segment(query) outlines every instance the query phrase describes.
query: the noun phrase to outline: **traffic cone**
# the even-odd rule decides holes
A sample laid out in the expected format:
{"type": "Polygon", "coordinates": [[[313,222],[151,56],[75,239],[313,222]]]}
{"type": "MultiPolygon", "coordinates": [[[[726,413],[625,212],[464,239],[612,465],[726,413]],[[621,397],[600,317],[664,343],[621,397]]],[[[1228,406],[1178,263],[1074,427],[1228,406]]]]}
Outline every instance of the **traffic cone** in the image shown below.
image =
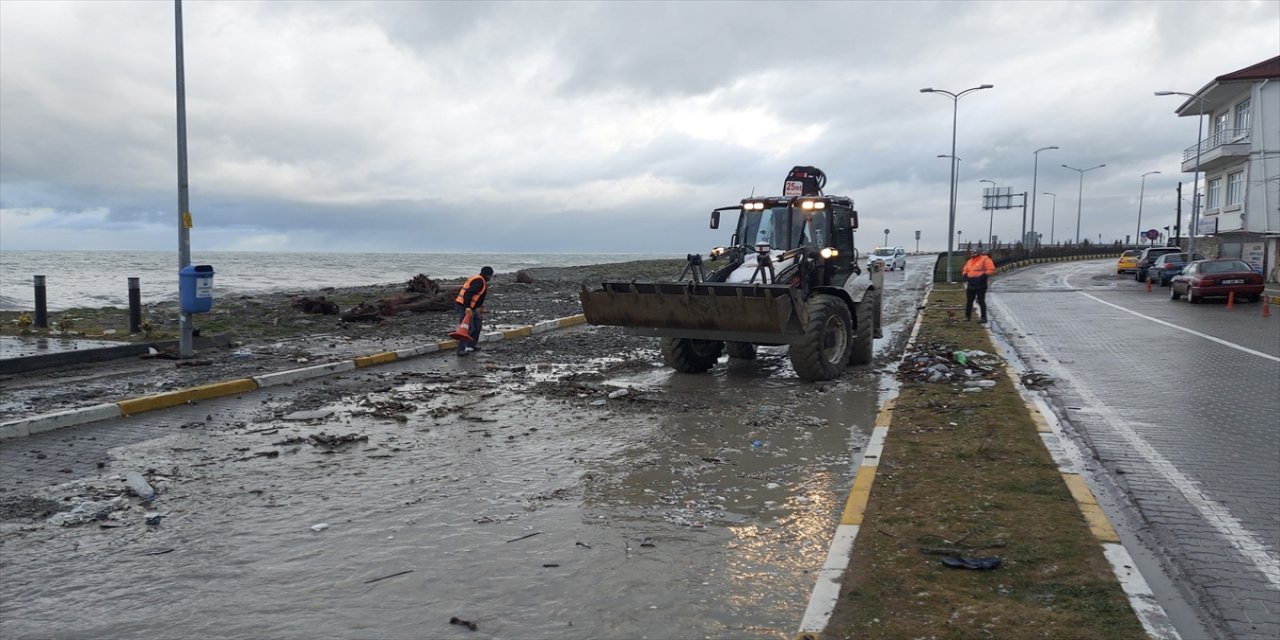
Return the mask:
{"type": "Polygon", "coordinates": [[[1234,308],[1234,291],[1230,291],[1228,296],[1228,300],[1227,302],[1226,309],[1230,310],[1234,308]]]}
{"type": "Polygon", "coordinates": [[[1153,288],[1152,287],[1152,282],[1150,278],[1148,277],[1147,279],[1147,283],[1146,290],[1148,293],[1152,292],[1153,288]]]}
{"type": "Polygon", "coordinates": [[[470,326],[472,319],[472,309],[467,309],[460,323],[456,329],[448,335],[450,338],[467,343],[473,342],[470,332],[470,326]]]}
{"type": "Polygon", "coordinates": [[[1262,299],[1263,301],[1262,313],[1262,317],[1266,318],[1270,317],[1271,314],[1269,306],[1269,297],[1264,295],[1262,299]]]}

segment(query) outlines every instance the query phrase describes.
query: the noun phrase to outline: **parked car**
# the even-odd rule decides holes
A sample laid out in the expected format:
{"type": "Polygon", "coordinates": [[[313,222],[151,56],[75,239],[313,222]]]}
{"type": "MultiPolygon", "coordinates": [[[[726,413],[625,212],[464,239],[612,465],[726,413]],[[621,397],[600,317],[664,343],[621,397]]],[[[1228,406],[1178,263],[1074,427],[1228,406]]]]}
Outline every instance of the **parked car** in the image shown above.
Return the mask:
{"type": "Polygon", "coordinates": [[[1136,272],[1138,261],[1142,250],[1125,250],[1117,262],[1116,273],[1120,274],[1128,272],[1136,272]]]}
{"type": "Polygon", "coordinates": [[[901,269],[905,270],[906,264],[906,253],[903,247],[898,246],[896,247],[884,247],[876,248],[868,257],[868,270],[873,262],[881,262],[883,270],[890,271],[897,269],[901,269]]]}
{"type": "Polygon", "coordinates": [[[1194,260],[1205,260],[1204,255],[1197,254],[1189,261],[1187,253],[1167,253],[1157,257],[1153,263],[1148,269],[1148,282],[1162,286],[1168,286],[1173,276],[1180,274],[1186,264],[1194,260]]]}
{"type": "Polygon", "coordinates": [[[1178,300],[1182,295],[1186,295],[1189,302],[1194,304],[1207,297],[1225,297],[1232,293],[1238,298],[1256,302],[1260,299],[1264,289],[1264,282],[1262,276],[1254,271],[1248,263],[1237,259],[1216,259],[1194,261],[1187,264],[1179,275],[1173,277],[1170,283],[1170,300],[1178,300]]]}
{"type": "Polygon", "coordinates": [[[1137,264],[1135,274],[1135,281],[1140,282],[1144,282],[1147,278],[1147,271],[1149,267],[1159,256],[1170,253],[1177,253],[1181,252],[1181,247],[1148,247],[1142,251],[1137,264]]]}

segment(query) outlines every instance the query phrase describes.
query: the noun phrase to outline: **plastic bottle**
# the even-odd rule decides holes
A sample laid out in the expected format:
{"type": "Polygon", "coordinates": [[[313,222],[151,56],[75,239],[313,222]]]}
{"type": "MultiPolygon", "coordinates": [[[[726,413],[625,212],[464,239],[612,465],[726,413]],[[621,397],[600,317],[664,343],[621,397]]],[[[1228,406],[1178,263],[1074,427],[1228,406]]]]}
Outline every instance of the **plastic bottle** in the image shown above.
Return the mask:
{"type": "Polygon", "coordinates": [[[957,350],[953,355],[953,360],[958,364],[963,366],[967,364],[967,357],[964,351],[957,350]]]}
{"type": "Polygon", "coordinates": [[[156,494],[155,490],[150,486],[140,473],[131,471],[126,474],[126,481],[129,487],[144,501],[149,501],[155,498],[156,494]]]}

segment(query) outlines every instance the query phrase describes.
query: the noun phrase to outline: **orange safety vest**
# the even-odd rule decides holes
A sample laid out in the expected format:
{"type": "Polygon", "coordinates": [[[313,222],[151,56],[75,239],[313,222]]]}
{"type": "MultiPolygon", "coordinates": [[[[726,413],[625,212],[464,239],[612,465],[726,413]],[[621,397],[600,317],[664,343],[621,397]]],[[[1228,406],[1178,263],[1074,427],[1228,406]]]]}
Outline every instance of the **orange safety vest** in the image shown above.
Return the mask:
{"type": "Polygon", "coordinates": [[[487,283],[483,277],[478,274],[467,279],[462,286],[455,300],[456,303],[466,305],[473,309],[483,302],[487,289],[487,283]],[[467,296],[472,285],[476,280],[480,280],[481,286],[480,291],[472,296],[469,305],[467,300],[467,296]]]}
{"type": "Polygon", "coordinates": [[[962,274],[965,277],[975,277],[981,275],[986,275],[990,276],[994,275],[996,271],[993,261],[987,256],[980,255],[969,259],[963,267],[962,274]]]}

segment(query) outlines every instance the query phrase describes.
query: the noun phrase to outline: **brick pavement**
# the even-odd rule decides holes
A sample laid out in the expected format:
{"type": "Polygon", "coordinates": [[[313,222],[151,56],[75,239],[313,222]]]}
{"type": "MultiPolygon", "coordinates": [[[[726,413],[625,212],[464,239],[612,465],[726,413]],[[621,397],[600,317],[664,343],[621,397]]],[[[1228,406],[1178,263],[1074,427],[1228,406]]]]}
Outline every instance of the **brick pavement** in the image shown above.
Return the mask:
{"type": "Polygon", "coordinates": [[[1260,305],[1187,304],[1168,300],[1167,288],[1147,293],[1144,286],[1114,275],[1111,261],[1077,265],[1045,265],[1000,277],[990,294],[997,326],[1028,364],[1058,378],[1049,394],[1128,497],[1173,570],[1208,609],[1231,638],[1280,638],[1280,467],[1280,361],[1280,322],[1261,318],[1260,305]],[[1266,355],[1252,354],[1127,313],[1106,302],[1247,347],[1266,355]]]}

